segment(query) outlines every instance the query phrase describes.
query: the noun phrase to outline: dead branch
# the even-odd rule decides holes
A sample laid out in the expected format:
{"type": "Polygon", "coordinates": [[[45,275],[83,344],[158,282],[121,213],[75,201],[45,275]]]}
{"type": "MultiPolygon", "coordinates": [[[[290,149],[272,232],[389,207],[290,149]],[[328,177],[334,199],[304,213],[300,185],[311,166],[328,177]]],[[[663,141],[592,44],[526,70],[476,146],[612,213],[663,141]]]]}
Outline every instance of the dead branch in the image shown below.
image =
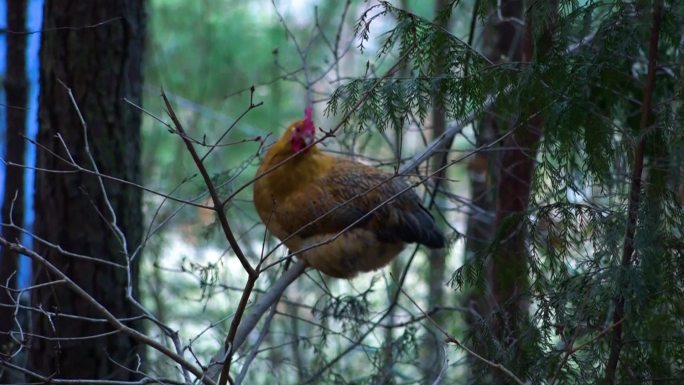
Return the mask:
{"type": "Polygon", "coordinates": [[[227,348],[225,347],[215,355],[207,371],[206,376],[213,379],[218,377],[220,364],[224,362],[222,358],[227,356],[229,348],[234,353],[243,344],[250,332],[254,329],[261,318],[268,308],[276,304],[278,300],[287,287],[304,272],[307,266],[304,261],[298,261],[285,272],[257,301],[250,309],[250,312],[244,318],[237,329],[231,346],[227,348]]]}
{"type": "Polygon", "coordinates": [[[117,330],[158,351],[162,354],[170,358],[182,367],[190,372],[205,385],[216,385],[212,380],[204,376],[202,371],[178,354],[170,350],[165,346],[157,341],[124,324],[105,307],[102,305],[58,268],[42,256],[35,252],[19,244],[11,242],[5,239],[0,237],[0,244],[26,256],[46,267],[51,273],[62,279],[69,288],[88,302],[117,330]]]}
{"type": "Polygon", "coordinates": [[[416,301],[401,288],[401,291],[412,303],[432,324],[439,331],[445,336],[447,342],[454,344],[468,353],[477,359],[490,366],[503,372],[518,384],[521,385],[527,385],[523,381],[502,364],[491,361],[481,356],[467,347],[467,346],[463,344],[457,339],[444,330],[438,323],[433,320],[431,316],[427,315],[423,309],[415,302],[416,301]]]}

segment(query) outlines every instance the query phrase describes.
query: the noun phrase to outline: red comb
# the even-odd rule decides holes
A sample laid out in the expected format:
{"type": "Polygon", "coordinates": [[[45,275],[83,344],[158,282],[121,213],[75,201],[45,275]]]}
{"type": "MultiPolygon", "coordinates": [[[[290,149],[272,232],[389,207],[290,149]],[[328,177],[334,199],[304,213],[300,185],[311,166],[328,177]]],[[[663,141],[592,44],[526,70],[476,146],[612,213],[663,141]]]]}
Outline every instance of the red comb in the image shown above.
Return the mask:
{"type": "Polygon", "coordinates": [[[305,108],[304,115],[304,127],[302,127],[306,130],[311,130],[311,131],[315,130],[314,124],[312,118],[312,106],[308,106],[305,108]]]}

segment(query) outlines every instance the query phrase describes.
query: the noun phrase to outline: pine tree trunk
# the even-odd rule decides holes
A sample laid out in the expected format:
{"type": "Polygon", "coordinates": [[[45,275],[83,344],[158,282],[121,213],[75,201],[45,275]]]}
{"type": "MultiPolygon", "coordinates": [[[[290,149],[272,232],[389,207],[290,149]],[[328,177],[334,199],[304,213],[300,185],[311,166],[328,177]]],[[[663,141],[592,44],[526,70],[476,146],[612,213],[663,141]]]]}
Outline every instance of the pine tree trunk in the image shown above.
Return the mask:
{"type": "MultiPolygon", "coordinates": [[[[72,158],[84,168],[94,169],[86,150],[85,130],[62,82],[72,89],[76,103],[87,125],[87,143],[101,173],[136,182],[140,180],[140,113],[123,101],[124,97],[139,104],[141,99],[143,46],[145,33],[145,14],[142,2],[133,0],[46,1],[43,27],[41,53],[38,143],[66,159],[70,158],[56,135],[61,135],[72,158]]],[[[104,180],[108,201],[102,191],[98,178],[88,173],[60,173],[38,172],[36,176],[36,216],[35,231],[38,236],[69,251],[120,264],[127,265],[126,253],[132,253],[141,242],[142,230],[141,190],[127,185],[104,180]],[[127,251],[112,230],[112,215],[107,200],[116,216],[116,223],[127,240],[127,251]]],[[[37,338],[31,340],[29,368],[44,375],[60,378],[135,380],[138,375],[121,367],[135,368],[141,349],[132,338],[115,333],[89,339],[57,341],[37,338]]],[[[130,317],[137,313],[125,294],[129,288],[136,297],[139,255],[131,263],[131,283],[127,278],[126,270],[64,255],[51,247],[37,242],[36,250],[59,268],[117,317],[130,317]]],[[[52,285],[32,291],[32,305],[48,311],[88,317],[103,318],[92,306],[63,285],[52,285]]],[[[106,323],[56,316],[49,318],[35,314],[32,333],[47,337],[83,337],[112,332],[112,327],[106,323]]],[[[42,169],[61,170],[74,169],[47,151],[38,151],[37,166],[42,169]]],[[[35,285],[55,279],[41,265],[33,263],[35,285]]]]}
{"type": "MultiPolygon", "coordinates": [[[[7,70],[4,85],[6,92],[6,145],[4,160],[18,164],[24,164],[25,142],[23,136],[26,131],[26,112],[28,96],[28,82],[26,72],[26,57],[27,35],[19,32],[26,31],[27,0],[14,0],[9,2],[7,9],[7,27],[12,33],[7,34],[7,70]]],[[[9,305],[0,307],[0,353],[4,359],[18,348],[8,333],[15,328],[14,308],[10,306],[20,299],[16,295],[10,294],[9,290],[16,289],[18,261],[18,254],[3,248],[0,257],[0,283],[3,287],[0,291],[0,304],[9,305]]],[[[23,225],[24,201],[24,168],[10,166],[5,168],[4,195],[2,205],[2,223],[10,223],[12,219],[19,228],[23,225]]],[[[21,238],[21,232],[16,228],[2,227],[2,234],[5,239],[15,241],[21,238]]],[[[12,383],[11,372],[5,370],[0,377],[0,383],[12,383]]]]}
{"type": "MultiPolygon", "coordinates": [[[[529,320],[528,277],[528,263],[529,253],[526,246],[526,217],[532,190],[532,184],[536,161],[537,150],[542,137],[544,121],[538,113],[540,106],[530,103],[526,111],[522,111],[520,118],[521,123],[504,143],[497,189],[498,193],[497,202],[496,229],[499,241],[489,261],[487,268],[488,286],[491,293],[489,300],[491,310],[493,334],[499,346],[506,347],[507,353],[501,357],[502,364],[521,378],[525,378],[530,374],[531,336],[524,330],[532,327],[529,320]]],[[[547,15],[549,21],[533,20],[528,16],[525,20],[525,29],[522,41],[520,61],[527,62],[542,60],[551,46],[552,30],[555,13],[547,15]],[[535,41],[533,21],[543,25],[542,35],[535,41]]],[[[498,371],[495,375],[495,383],[500,384],[511,384],[511,378],[498,371]]],[[[553,1],[550,9],[553,13],[558,3],[553,1]]],[[[532,12],[528,8],[527,15],[532,12]]]]}
{"type": "MultiPolygon", "coordinates": [[[[484,257],[496,231],[496,203],[502,164],[501,157],[498,152],[477,152],[467,164],[470,178],[470,193],[472,204],[468,221],[466,247],[466,259],[471,260],[484,257]]],[[[487,20],[483,33],[483,43],[481,50],[488,59],[494,63],[520,60],[521,55],[522,27],[514,22],[500,20],[497,15],[493,15],[487,20]]],[[[486,357],[492,357],[497,353],[487,349],[488,332],[483,323],[491,317],[492,310],[484,292],[476,288],[469,288],[463,306],[469,309],[466,318],[471,338],[471,348],[486,357]]],[[[484,117],[478,122],[476,132],[476,147],[482,147],[494,141],[501,131],[499,126],[509,123],[498,121],[495,110],[485,112],[484,117]]],[[[487,383],[492,380],[487,374],[493,374],[490,367],[471,357],[469,361],[470,371],[469,382],[474,383],[487,383]]],[[[523,5],[521,0],[510,0],[501,2],[501,16],[522,18],[523,5]]],[[[497,278],[489,277],[490,282],[497,278]]]]}

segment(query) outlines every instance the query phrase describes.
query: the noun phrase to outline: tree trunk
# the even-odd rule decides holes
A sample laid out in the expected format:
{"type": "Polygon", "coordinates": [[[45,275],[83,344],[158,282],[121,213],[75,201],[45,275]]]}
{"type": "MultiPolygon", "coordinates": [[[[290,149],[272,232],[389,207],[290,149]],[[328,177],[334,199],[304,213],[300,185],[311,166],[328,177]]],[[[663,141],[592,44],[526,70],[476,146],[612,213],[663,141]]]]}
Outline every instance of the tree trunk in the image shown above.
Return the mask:
{"type": "MultiPolygon", "coordinates": [[[[498,152],[477,152],[468,163],[470,182],[471,209],[468,221],[465,259],[469,261],[484,257],[496,231],[496,206],[502,162],[498,152]]],[[[500,20],[497,15],[492,15],[487,21],[484,27],[481,51],[493,63],[520,60],[521,55],[522,27],[514,22],[500,20]]],[[[486,349],[488,345],[484,322],[489,319],[492,311],[484,292],[476,288],[469,288],[464,299],[464,307],[470,309],[466,316],[470,337],[470,348],[486,357],[494,357],[495,351],[486,349]]],[[[497,119],[495,110],[486,111],[484,116],[478,123],[475,132],[476,147],[481,147],[493,142],[500,133],[499,126],[508,124],[497,119]]],[[[470,373],[469,383],[487,383],[492,380],[486,375],[492,372],[490,367],[471,357],[469,361],[470,373]]],[[[501,3],[501,16],[521,18],[523,10],[522,0],[508,0],[501,3]]],[[[496,278],[490,276],[490,281],[496,278]]]]}
{"type": "MultiPolygon", "coordinates": [[[[489,303],[492,320],[492,331],[498,345],[506,347],[507,353],[497,358],[510,370],[522,378],[527,378],[530,369],[531,343],[530,337],[523,331],[532,327],[529,323],[528,276],[528,251],[526,245],[526,219],[532,188],[532,182],[535,168],[537,149],[542,138],[543,120],[538,114],[539,106],[531,103],[520,117],[521,124],[504,143],[498,186],[496,229],[499,242],[495,247],[487,266],[488,287],[490,291],[489,303]]],[[[553,22],[539,23],[544,25],[541,37],[534,41],[533,33],[535,20],[526,16],[526,25],[522,41],[520,62],[530,62],[536,60],[543,60],[545,54],[551,46],[553,22]]],[[[499,371],[495,374],[496,384],[510,384],[512,379],[499,371]]],[[[547,15],[552,21],[555,13],[547,15]]]]}
{"type": "MultiPolygon", "coordinates": [[[[394,378],[393,374],[395,361],[393,348],[394,344],[394,332],[393,328],[389,327],[384,329],[383,336],[384,341],[383,346],[383,355],[381,372],[377,378],[375,383],[390,383],[394,382],[394,378]]],[[[396,317],[396,307],[394,301],[394,293],[396,289],[395,281],[390,281],[386,287],[387,305],[389,308],[389,312],[386,317],[389,324],[394,324],[396,317]]],[[[403,126],[394,126],[394,146],[393,151],[397,168],[401,164],[401,160],[403,143],[403,126]]],[[[390,275],[396,278],[400,277],[404,262],[402,256],[397,256],[390,265],[390,275]]],[[[410,70],[405,60],[399,70],[399,78],[408,78],[410,74],[410,70]]],[[[410,12],[410,5],[408,0],[400,0],[399,5],[402,10],[410,12]]]]}
{"type": "MultiPolygon", "coordinates": [[[[428,309],[433,310],[436,306],[443,306],[445,278],[445,264],[448,248],[434,249],[429,251],[428,292],[428,309]]],[[[424,382],[431,383],[437,379],[441,372],[445,361],[443,345],[443,337],[440,331],[435,327],[430,326],[426,335],[426,354],[424,358],[423,369],[424,382]]],[[[443,168],[446,164],[453,139],[434,152],[431,167],[432,172],[438,171],[434,178],[435,192],[429,205],[433,206],[439,194],[437,190],[447,188],[445,180],[447,176],[447,170],[443,168]]],[[[446,112],[440,96],[440,83],[436,82],[433,94],[432,120],[433,136],[436,138],[443,134],[446,129],[446,112]]],[[[449,31],[449,19],[438,17],[452,5],[450,1],[444,0],[435,0],[434,8],[435,12],[435,20],[439,20],[440,26],[449,31]]],[[[446,71],[446,58],[437,54],[435,66],[436,72],[433,76],[438,77],[443,76],[446,71]]],[[[436,312],[432,318],[439,326],[444,323],[444,312],[436,312]]]]}
{"type": "MultiPolygon", "coordinates": [[[[27,35],[22,33],[26,28],[27,0],[13,0],[8,3],[7,12],[7,28],[14,33],[7,34],[7,71],[4,83],[7,103],[6,112],[6,138],[5,161],[20,164],[24,163],[25,143],[23,136],[26,131],[26,120],[28,85],[26,70],[26,57],[27,35]]],[[[10,223],[12,219],[17,226],[23,226],[24,200],[24,169],[19,167],[6,167],[2,208],[2,223],[10,223]]],[[[0,257],[0,286],[0,305],[12,305],[20,299],[10,294],[12,289],[16,289],[18,270],[18,254],[3,247],[0,257]]],[[[0,310],[0,354],[4,360],[17,349],[9,333],[14,327],[14,308],[2,306],[0,310]]],[[[8,240],[15,241],[22,237],[19,230],[3,226],[1,235],[8,240]]],[[[0,377],[0,383],[12,383],[11,373],[5,370],[0,377]]]]}
{"type": "MultiPolygon", "coordinates": [[[[84,168],[95,169],[86,150],[88,145],[100,173],[135,182],[140,180],[140,112],[124,103],[124,97],[139,105],[141,99],[143,46],[145,33],[145,14],[142,2],[133,0],[46,1],[43,28],[41,54],[38,144],[69,160],[69,156],[56,135],[61,135],[72,158],[84,168]],[[72,89],[76,104],[87,125],[86,131],[66,89],[60,82],[72,89]]],[[[41,171],[36,174],[36,235],[66,250],[123,265],[142,240],[141,190],[128,185],[104,180],[105,197],[98,178],[88,173],[54,173],[41,171]],[[120,228],[127,243],[125,248],[112,230],[114,222],[120,228]]],[[[93,338],[55,341],[33,336],[28,368],[44,375],[59,378],[134,380],[139,376],[123,367],[135,369],[142,348],[130,337],[114,333],[108,323],[54,316],[50,318],[34,313],[33,334],[53,338],[98,336],[93,338]]],[[[139,255],[131,262],[130,283],[125,269],[64,255],[54,248],[38,242],[35,250],[52,262],[117,317],[129,317],[138,313],[127,297],[127,289],[136,297],[139,255]]],[[[86,317],[103,318],[92,305],[62,285],[51,285],[32,291],[32,305],[49,311],[86,317]]],[[[38,154],[38,169],[73,170],[64,161],[42,149],[38,154]]],[[[55,279],[40,264],[33,264],[35,285],[55,279]]]]}

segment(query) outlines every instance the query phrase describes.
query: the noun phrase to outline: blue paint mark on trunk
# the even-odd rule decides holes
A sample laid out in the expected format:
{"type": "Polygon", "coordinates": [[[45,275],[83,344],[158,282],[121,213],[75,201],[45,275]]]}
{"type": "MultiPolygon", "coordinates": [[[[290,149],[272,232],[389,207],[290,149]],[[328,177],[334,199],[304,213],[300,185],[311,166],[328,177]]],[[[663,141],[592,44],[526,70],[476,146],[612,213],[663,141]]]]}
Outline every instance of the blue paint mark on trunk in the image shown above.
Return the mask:
{"type": "MultiPolygon", "coordinates": [[[[33,140],[36,139],[38,128],[38,105],[39,83],[39,65],[40,33],[28,34],[27,45],[27,73],[29,84],[29,91],[27,121],[27,136],[33,140]]],[[[25,210],[24,225],[28,232],[32,232],[35,215],[33,202],[35,193],[35,172],[33,168],[36,164],[36,145],[29,144],[26,148],[25,163],[28,167],[25,172],[25,210]]],[[[43,16],[43,0],[30,0],[28,4],[27,17],[27,31],[37,31],[41,29],[43,16]]],[[[29,257],[20,257],[18,283],[19,288],[24,288],[30,285],[31,271],[31,265],[29,257]]],[[[21,243],[32,246],[32,238],[25,232],[21,243]]]]}

